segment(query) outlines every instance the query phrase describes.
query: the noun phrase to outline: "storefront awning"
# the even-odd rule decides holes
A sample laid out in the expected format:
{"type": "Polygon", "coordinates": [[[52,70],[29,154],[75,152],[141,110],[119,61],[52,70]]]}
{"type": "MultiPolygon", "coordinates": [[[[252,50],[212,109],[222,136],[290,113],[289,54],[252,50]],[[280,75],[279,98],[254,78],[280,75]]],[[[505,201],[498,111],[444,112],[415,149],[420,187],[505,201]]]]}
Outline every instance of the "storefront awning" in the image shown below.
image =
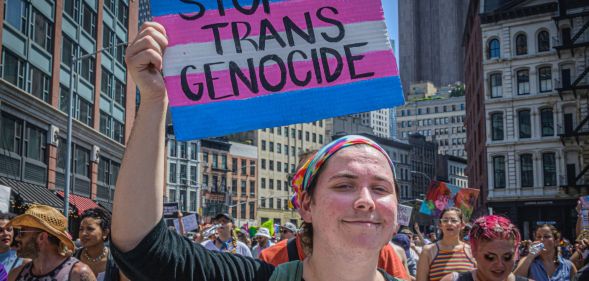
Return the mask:
{"type": "Polygon", "coordinates": [[[29,204],[41,204],[50,206],[55,208],[59,210],[63,210],[64,204],[62,200],[50,190],[43,186],[25,182],[5,177],[0,177],[0,184],[10,187],[13,195],[24,203],[29,204]]]}
{"type": "MultiPolygon", "coordinates": [[[[94,201],[89,198],[73,194],[69,194],[69,200],[70,204],[74,206],[77,210],[78,211],[78,215],[80,215],[86,210],[93,208],[97,208],[99,207],[94,201]]],[[[64,192],[62,191],[58,191],[57,193],[62,199],[64,196],[64,192]]]]}

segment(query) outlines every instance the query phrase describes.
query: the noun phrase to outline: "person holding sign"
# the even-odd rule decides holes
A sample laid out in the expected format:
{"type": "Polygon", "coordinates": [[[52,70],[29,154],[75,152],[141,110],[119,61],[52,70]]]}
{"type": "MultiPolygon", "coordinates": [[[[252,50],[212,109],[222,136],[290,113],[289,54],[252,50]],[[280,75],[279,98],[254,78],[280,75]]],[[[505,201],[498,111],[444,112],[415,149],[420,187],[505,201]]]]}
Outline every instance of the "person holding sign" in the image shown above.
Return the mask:
{"type": "Polygon", "coordinates": [[[293,179],[299,211],[304,221],[302,242],[309,254],[303,261],[290,262],[277,267],[252,258],[226,253],[212,252],[183,238],[173,231],[168,230],[162,218],[162,204],[164,179],[166,110],[168,102],[162,76],[162,55],[167,44],[166,31],[161,25],[154,23],[145,23],[138,36],[127,49],[126,59],[128,70],[140,89],[142,100],[127,146],[117,183],[113,213],[112,252],[122,271],[132,280],[303,280],[398,280],[377,268],[379,252],[391,239],[397,226],[397,205],[392,162],[384,150],[377,144],[366,138],[358,136],[349,136],[330,142],[299,170],[293,179]]]}

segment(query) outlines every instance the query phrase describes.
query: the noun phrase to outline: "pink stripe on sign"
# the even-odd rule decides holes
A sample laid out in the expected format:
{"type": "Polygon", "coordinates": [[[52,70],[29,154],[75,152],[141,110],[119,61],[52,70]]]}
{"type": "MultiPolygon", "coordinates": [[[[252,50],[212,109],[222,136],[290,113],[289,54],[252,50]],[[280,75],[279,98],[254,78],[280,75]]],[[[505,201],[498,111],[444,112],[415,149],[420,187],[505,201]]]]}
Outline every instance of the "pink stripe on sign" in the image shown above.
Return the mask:
{"type": "MultiPolygon", "coordinates": [[[[209,10],[200,19],[191,21],[182,19],[178,14],[154,17],[154,21],[168,27],[172,26],[181,28],[173,28],[166,30],[170,46],[199,42],[209,42],[215,40],[212,29],[202,30],[202,26],[224,22],[229,22],[228,26],[220,29],[220,39],[233,39],[231,22],[246,22],[250,24],[251,30],[249,37],[259,35],[261,20],[268,19],[277,32],[283,32],[285,29],[282,18],[287,15],[296,25],[306,32],[307,26],[304,13],[309,10],[312,24],[314,29],[334,26],[333,24],[319,20],[316,14],[319,9],[325,7],[333,7],[339,12],[335,15],[330,9],[324,9],[322,15],[327,18],[336,20],[344,24],[371,21],[384,21],[380,1],[369,1],[351,0],[347,1],[337,0],[305,1],[299,0],[293,0],[270,4],[270,15],[264,13],[260,6],[254,15],[245,15],[234,9],[228,9],[224,17],[220,16],[218,10],[209,10]]],[[[236,24],[242,38],[247,29],[244,24],[236,24]]],[[[333,37],[338,34],[328,34],[333,37]]],[[[315,34],[317,38],[321,34],[315,34]]],[[[287,44],[287,39],[283,38],[287,44]]]]}
{"type": "MultiPolygon", "coordinates": [[[[285,65],[286,73],[286,84],[279,92],[286,92],[311,88],[328,87],[353,82],[393,76],[398,76],[396,64],[393,54],[389,51],[378,51],[363,54],[365,57],[354,62],[356,75],[371,72],[375,72],[374,76],[352,80],[350,77],[349,68],[345,57],[342,58],[343,65],[341,74],[336,81],[329,83],[326,82],[323,72],[323,67],[321,64],[321,69],[322,83],[318,83],[315,74],[313,64],[309,55],[309,60],[297,62],[293,63],[299,81],[304,80],[307,72],[311,71],[311,81],[305,86],[298,86],[293,83],[288,74],[288,66],[285,65]]],[[[280,93],[271,92],[266,90],[261,86],[258,67],[256,67],[256,73],[259,89],[258,94],[252,93],[238,78],[237,81],[239,92],[239,96],[232,96],[217,100],[213,100],[209,97],[206,85],[205,75],[202,73],[188,74],[187,80],[192,91],[196,92],[198,88],[192,84],[201,82],[204,88],[202,96],[199,101],[194,101],[189,99],[185,96],[181,86],[181,76],[176,76],[164,77],[167,87],[170,106],[183,106],[252,98],[267,95],[280,93]]],[[[229,70],[213,71],[212,77],[218,79],[213,81],[215,89],[215,97],[221,97],[229,95],[233,92],[229,70]]],[[[272,85],[276,85],[280,80],[280,69],[277,63],[269,66],[265,67],[265,71],[267,79],[272,85]]],[[[330,59],[329,64],[332,71],[337,63],[335,59],[330,59]]],[[[249,69],[242,69],[247,78],[249,76],[249,69]]],[[[198,66],[198,70],[202,70],[202,66],[198,66]]]]}

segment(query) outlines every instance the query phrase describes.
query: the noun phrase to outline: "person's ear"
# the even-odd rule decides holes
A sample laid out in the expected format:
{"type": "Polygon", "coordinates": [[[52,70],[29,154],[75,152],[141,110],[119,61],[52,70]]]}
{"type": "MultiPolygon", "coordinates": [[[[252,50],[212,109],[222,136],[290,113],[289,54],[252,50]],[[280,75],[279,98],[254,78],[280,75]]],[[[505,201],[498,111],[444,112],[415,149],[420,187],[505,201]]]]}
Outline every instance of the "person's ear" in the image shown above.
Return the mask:
{"type": "Polygon", "coordinates": [[[303,192],[301,198],[300,207],[298,212],[303,220],[304,221],[308,223],[312,223],[312,219],[311,210],[312,202],[311,197],[308,192],[303,192]]]}

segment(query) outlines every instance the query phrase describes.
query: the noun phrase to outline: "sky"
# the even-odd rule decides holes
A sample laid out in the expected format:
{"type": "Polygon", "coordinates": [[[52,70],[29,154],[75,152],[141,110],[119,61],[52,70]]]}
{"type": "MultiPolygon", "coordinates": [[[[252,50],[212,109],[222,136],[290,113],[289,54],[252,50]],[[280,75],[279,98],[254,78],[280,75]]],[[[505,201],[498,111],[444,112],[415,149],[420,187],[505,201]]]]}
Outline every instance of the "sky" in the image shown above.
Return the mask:
{"type": "Polygon", "coordinates": [[[385,21],[388,29],[389,37],[395,40],[395,55],[398,61],[399,44],[398,39],[398,0],[381,0],[382,2],[385,17],[385,21]]]}

